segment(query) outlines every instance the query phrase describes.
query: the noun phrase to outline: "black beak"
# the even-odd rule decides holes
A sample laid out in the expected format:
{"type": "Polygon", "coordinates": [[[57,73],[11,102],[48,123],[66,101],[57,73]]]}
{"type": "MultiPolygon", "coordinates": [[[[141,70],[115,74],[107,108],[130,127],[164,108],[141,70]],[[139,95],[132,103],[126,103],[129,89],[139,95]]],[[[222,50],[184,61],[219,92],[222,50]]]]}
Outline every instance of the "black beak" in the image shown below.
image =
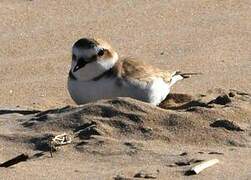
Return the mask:
{"type": "Polygon", "coordinates": [[[78,59],[77,63],[73,70],[73,72],[76,72],[77,71],[86,65],[88,62],[87,63],[84,59],[80,58],[81,59],[78,59]]]}

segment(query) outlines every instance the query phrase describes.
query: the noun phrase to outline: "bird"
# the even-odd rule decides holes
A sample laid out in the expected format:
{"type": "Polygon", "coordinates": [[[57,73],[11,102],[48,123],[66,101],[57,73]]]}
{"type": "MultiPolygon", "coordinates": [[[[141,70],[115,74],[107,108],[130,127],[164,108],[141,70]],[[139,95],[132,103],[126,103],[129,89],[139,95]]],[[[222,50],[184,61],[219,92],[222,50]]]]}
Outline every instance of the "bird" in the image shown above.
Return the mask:
{"type": "Polygon", "coordinates": [[[81,38],[74,43],[72,47],[72,59],[71,66],[68,77],[68,90],[70,95],[75,102],[78,105],[96,101],[102,99],[110,99],[120,97],[128,97],[149,103],[155,106],[159,105],[167,96],[170,92],[171,87],[178,81],[188,78],[192,75],[195,75],[199,73],[182,73],[179,71],[175,71],[171,73],[167,71],[146,63],[140,58],[128,57],[120,58],[117,52],[112,47],[110,44],[103,40],[98,38],[81,38]]]}

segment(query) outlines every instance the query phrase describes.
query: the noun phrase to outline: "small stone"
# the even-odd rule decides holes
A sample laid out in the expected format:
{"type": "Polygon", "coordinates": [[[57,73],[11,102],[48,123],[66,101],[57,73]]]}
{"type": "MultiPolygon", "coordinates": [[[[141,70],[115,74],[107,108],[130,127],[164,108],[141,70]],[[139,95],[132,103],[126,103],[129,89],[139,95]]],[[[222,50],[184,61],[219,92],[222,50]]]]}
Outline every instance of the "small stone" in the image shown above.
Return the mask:
{"type": "Polygon", "coordinates": [[[147,134],[149,134],[153,132],[153,129],[150,127],[142,127],[144,126],[140,127],[141,132],[147,134]]]}
{"type": "Polygon", "coordinates": [[[149,173],[142,171],[139,172],[134,175],[134,178],[141,178],[152,179],[156,179],[157,177],[158,172],[159,174],[159,170],[157,170],[156,173],[149,173]]]}
{"type": "Polygon", "coordinates": [[[228,95],[230,96],[228,97],[234,97],[236,95],[232,92],[231,91],[228,95]]]}
{"type": "Polygon", "coordinates": [[[184,152],[180,154],[180,156],[184,156],[189,154],[186,152],[184,152]]]}
{"type": "Polygon", "coordinates": [[[227,96],[229,95],[224,94],[226,95],[219,96],[215,99],[209,102],[208,104],[214,104],[225,105],[231,102],[231,99],[227,96]]]}
{"type": "Polygon", "coordinates": [[[207,154],[214,154],[219,155],[223,155],[224,153],[217,152],[213,151],[214,152],[210,152],[207,154]]]}
{"type": "Polygon", "coordinates": [[[185,166],[190,165],[190,162],[184,161],[179,161],[174,163],[178,166],[185,166]]]}

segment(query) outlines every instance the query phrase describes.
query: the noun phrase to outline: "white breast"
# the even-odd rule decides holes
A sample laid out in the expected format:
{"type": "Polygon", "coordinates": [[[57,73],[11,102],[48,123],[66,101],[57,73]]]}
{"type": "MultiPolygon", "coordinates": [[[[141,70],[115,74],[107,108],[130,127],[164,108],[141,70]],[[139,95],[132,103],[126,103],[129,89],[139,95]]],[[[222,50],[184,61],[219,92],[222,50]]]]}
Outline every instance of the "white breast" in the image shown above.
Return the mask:
{"type": "Polygon", "coordinates": [[[152,104],[157,105],[166,98],[170,90],[170,86],[166,83],[160,78],[156,79],[151,83],[144,85],[143,86],[137,83],[131,83],[127,81],[120,81],[116,78],[103,78],[97,81],[81,81],[68,79],[68,89],[70,94],[74,101],[78,104],[82,104],[94,101],[101,99],[109,99],[117,97],[129,97],[148,102],[152,104]]]}

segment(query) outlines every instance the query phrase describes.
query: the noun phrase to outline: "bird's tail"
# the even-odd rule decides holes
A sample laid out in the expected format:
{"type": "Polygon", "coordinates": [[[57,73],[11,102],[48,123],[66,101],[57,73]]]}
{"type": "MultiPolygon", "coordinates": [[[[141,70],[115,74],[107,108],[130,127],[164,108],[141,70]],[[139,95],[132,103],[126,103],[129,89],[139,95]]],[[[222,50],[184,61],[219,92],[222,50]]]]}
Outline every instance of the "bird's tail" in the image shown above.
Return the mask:
{"type": "Polygon", "coordinates": [[[175,72],[173,76],[178,75],[179,75],[183,78],[186,79],[184,78],[189,78],[194,75],[200,75],[203,73],[194,73],[196,72],[192,73],[183,73],[179,71],[178,71],[176,72],[175,72]]]}
{"type": "Polygon", "coordinates": [[[189,78],[194,75],[199,75],[203,73],[182,73],[179,71],[177,71],[173,73],[172,76],[170,84],[170,86],[174,85],[177,81],[184,79],[189,78]]]}

